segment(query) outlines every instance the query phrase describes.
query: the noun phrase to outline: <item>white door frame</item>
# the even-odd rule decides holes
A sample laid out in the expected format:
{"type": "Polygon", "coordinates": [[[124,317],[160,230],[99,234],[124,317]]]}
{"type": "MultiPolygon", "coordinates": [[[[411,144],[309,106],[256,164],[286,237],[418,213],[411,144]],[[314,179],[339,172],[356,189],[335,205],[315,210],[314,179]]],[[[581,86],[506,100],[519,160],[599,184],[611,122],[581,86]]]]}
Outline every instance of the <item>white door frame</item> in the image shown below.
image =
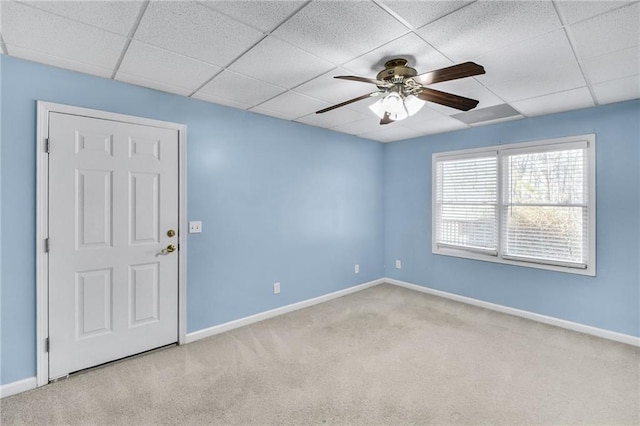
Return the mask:
{"type": "Polygon", "coordinates": [[[49,382],[49,354],[47,346],[48,332],[48,267],[49,257],[44,243],[48,235],[48,220],[49,204],[48,200],[49,184],[49,162],[46,144],[49,131],[49,112],[55,112],[86,117],[178,130],[179,220],[178,245],[178,344],[186,344],[186,249],[187,233],[186,208],[186,125],[103,111],[42,101],[37,101],[37,117],[36,154],[37,158],[36,253],[37,316],[36,321],[36,341],[37,361],[36,370],[37,386],[43,386],[49,382]]]}

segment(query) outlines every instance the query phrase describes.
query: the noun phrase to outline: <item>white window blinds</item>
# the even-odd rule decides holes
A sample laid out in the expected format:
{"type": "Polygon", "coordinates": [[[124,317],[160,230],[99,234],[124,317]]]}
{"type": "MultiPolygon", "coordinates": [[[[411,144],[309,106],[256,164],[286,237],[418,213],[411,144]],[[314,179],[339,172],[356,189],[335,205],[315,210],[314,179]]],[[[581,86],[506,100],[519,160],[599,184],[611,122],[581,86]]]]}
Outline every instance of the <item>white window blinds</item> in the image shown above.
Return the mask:
{"type": "Polygon", "coordinates": [[[503,257],[537,262],[552,263],[584,268],[588,258],[588,223],[589,219],[588,198],[588,189],[585,177],[585,152],[587,145],[585,141],[581,144],[572,144],[553,146],[551,150],[542,150],[533,148],[513,151],[505,150],[502,154],[503,188],[503,207],[502,211],[503,239],[503,257]]]}
{"type": "Polygon", "coordinates": [[[497,156],[493,155],[474,158],[443,160],[437,162],[437,193],[436,198],[437,232],[437,242],[440,247],[454,247],[465,250],[486,252],[490,254],[497,254],[497,156]]]}
{"type": "Polygon", "coordinates": [[[435,253],[560,270],[570,270],[595,276],[595,135],[578,137],[436,154],[433,159],[433,249],[435,253]]]}

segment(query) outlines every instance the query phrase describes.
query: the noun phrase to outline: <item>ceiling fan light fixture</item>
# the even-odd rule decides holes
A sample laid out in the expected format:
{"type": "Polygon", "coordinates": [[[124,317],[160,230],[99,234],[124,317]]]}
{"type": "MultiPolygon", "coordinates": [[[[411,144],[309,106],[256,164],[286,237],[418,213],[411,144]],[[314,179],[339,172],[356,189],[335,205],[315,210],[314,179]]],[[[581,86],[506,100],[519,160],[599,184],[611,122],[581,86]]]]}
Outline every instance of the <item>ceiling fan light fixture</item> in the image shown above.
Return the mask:
{"type": "Polygon", "coordinates": [[[382,119],[386,116],[390,119],[394,121],[402,120],[408,117],[408,113],[401,99],[397,93],[392,93],[374,103],[369,107],[378,117],[382,119]]]}
{"type": "Polygon", "coordinates": [[[399,121],[415,114],[423,107],[425,102],[412,95],[407,96],[403,98],[398,92],[391,92],[386,96],[373,104],[369,107],[380,119],[384,118],[386,113],[388,113],[388,118],[394,121],[399,121]]]}
{"type": "Polygon", "coordinates": [[[382,106],[386,109],[384,110],[388,112],[396,115],[401,114],[406,111],[405,106],[404,108],[403,100],[399,93],[394,91],[385,96],[382,100],[382,106]]]}
{"type": "Polygon", "coordinates": [[[380,99],[376,101],[376,102],[369,106],[369,109],[380,118],[384,117],[385,113],[386,112],[382,102],[383,100],[384,99],[380,99]]]}
{"type": "Polygon", "coordinates": [[[418,112],[425,104],[426,102],[420,99],[413,95],[409,95],[405,97],[404,104],[409,116],[411,116],[418,112]]]}

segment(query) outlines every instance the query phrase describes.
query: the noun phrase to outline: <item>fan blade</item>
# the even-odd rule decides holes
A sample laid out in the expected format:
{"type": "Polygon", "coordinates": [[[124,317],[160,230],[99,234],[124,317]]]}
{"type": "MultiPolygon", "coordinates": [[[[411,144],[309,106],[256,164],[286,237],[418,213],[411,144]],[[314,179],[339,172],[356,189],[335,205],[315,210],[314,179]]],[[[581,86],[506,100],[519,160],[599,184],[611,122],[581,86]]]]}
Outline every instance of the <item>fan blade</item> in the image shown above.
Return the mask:
{"type": "Polygon", "coordinates": [[[466,62],[457,65],[432,71],[413,77],[413,80],[423,85],[427,85],[462,78],[483,74],[485,73],[484,67],[472,62],[466,62]]]}
{"type": "Polygon", "coordinates": [[[472,99],[428,88],[423,87],[416,96],[422,100],[436,103],[461,110],[466,111],[476,107],[479,102],[480,101],[472,99]]]}
{"type": "Polygon", "coordinates": [[[337,108],[339,108],[352,103],[371,97],[377,96],[383,92],[373,92],[368,94],[367,94],[348,100],[332,106],[326,108],[315,112],[317,113],[315,114],[319,114],[327,112],[337,108]]]}
{"type": "Polygon", "coordinates": [[[390,118],[390,114],[389,112],[385,112],[383,117],[380,121],[380,125],[382,125],[389,124],[394,122],[395,121],[390,118]]]}
{"type": "Polygon", "coordinates": [[[334,76],[334,78],[338,79],[342,79],[355,81],[374,84],[378,86],[390,87],[393,84],[378,80],[364,77],[354,76],[334,76]]]}

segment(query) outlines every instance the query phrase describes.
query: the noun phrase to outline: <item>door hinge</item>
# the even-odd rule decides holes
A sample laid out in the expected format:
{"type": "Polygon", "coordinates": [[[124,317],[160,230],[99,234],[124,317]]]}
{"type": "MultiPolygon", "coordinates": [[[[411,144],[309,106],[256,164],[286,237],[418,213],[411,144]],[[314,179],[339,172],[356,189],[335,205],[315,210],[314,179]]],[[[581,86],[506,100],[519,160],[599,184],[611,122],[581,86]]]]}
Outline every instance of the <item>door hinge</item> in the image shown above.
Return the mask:
{"type": "Polygon", "coordinates": [[[45,151],[46,153],[50,153],[50,142],[49,138],[45,138],[45,151]]]}
{"type": "Polygon", "coordinates": [[[49,238],[46,238],[44,241],[44,249],[45,253],[48,253],[49,251],[49,238]]]}
{"type": "Polygon", "coordinates": [[[48,352],[50,351],[50,339],[48,336],[45,340],[45,351],[48,352]]]}

